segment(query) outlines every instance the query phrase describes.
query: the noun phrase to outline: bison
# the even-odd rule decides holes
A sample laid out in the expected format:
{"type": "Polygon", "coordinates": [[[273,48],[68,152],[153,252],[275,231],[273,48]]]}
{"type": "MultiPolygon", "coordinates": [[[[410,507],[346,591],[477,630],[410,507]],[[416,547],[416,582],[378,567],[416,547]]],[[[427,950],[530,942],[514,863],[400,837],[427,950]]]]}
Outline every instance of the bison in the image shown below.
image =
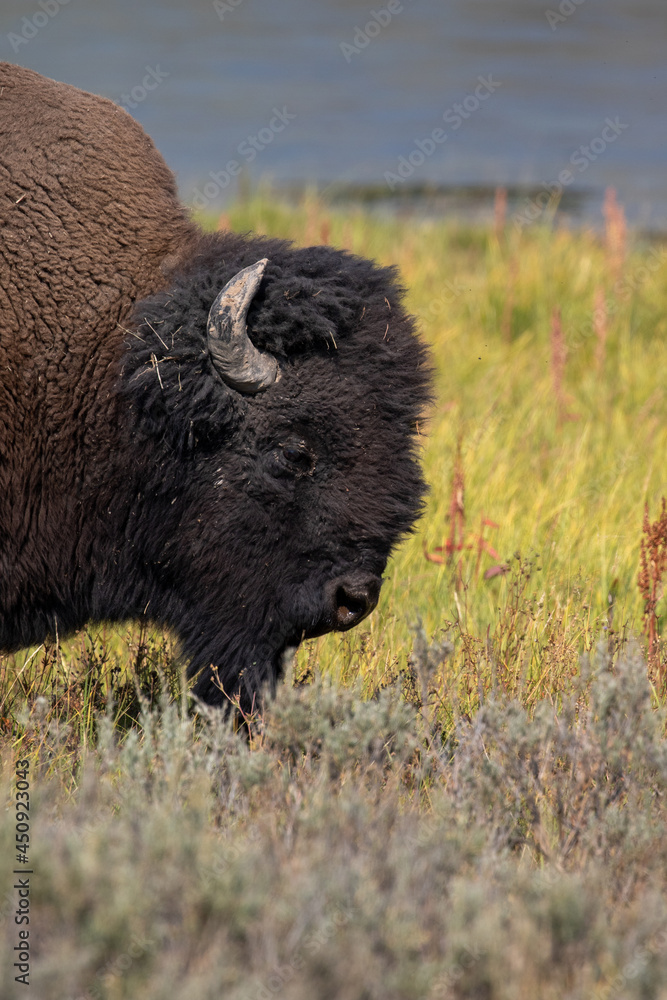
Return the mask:
{"type": "Polygon", "coordinates": [[[417,456],[416,427],[431,390],[428,357],[402,304],[394,271],[330,247],[297,248],[285,241],[246,234],[201,232],[178,201],[174,178],[143,129],[123,110],[109,101],[10,64],[0,66],[0,649],[9,652],[99,621],[141,620],[168,627],[178,636],[196,694],[210,705],[235,697],[248,708],[264,683],[275,684],[286,652],[307,638],[355,626],[375,607],[389,553],[421,513],[425,489],[417,456]]]}

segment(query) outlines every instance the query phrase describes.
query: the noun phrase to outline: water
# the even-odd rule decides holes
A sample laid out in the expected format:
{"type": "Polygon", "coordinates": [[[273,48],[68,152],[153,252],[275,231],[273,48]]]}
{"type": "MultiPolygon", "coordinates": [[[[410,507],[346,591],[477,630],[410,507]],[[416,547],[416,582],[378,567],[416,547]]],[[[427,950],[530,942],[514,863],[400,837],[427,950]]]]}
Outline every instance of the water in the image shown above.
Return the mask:
{"type": "MultiPolygon", "coordinates": [[[[578,219],[597,221],[604,187],[614,185],[632,223],[645,229],[667,229],[667,172],[665,162],[667,87],[667,6],[664,0],[389,0],[369,4],[340,0],[236,0],[187,3],[183,0],[42,0],[1,0],[0,55],[50,76],[125,103],[153,138],[177,176],[184,200],[218,207],[237,192],[236,170],[243,168],[254,182],[265,175],[278,183],[313,182],[332,191],[348,184],[387,198],[431,183],[441,189],[533,188],[533,196],[567,170],[571,176],[562,190],[578,219]]],[[[513,210],[527,207],[520,197],[513,210]]]]}

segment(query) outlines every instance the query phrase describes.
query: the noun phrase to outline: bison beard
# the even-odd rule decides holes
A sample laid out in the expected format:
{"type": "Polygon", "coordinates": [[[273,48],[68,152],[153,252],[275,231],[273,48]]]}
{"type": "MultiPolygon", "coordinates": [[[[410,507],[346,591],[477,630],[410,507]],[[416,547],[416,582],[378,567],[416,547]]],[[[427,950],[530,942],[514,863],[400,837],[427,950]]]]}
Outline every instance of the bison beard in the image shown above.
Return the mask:
{"type": "Polygon", "coordinates": [[[177,632],[200,698],[215,705],[237,695],[248,710],[265,682],[273,686],[282,668],[283,654],[305,638],[354,626],[374,608],[390,551],[419,515],[425,488],[415,454],[414,429],[428,397],[429,375],[424,349],[404,311],[393,271],[328,247],[295,248],[284,241],[226,233],[205,235],[187,219],[176,197],[173,178],[141,128],[114,104],[19,68],[0,63],[0,175],[4,188],[0,216],[5,236],[0,256],[0,647],[11,651],[99,620],[148,619],[177,632]]]}

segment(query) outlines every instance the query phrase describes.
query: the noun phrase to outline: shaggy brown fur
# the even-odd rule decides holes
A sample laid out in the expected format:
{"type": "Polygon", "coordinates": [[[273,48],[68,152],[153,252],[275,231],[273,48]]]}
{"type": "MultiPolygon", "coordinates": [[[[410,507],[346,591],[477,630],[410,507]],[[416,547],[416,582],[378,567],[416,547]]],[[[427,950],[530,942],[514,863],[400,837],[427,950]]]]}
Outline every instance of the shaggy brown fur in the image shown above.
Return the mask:
{"type": "MultiPolygon", "coordinates": [[[[11,64],[0,63],[0,416],[0,495],[4,510],[0,522],[0,608],[6,606],[8,580],[2,571],[2,554],[22,546],[36,527],[25,491],[40,489],[56,536],[83,470],[99,450],[112,448],[115,395],[111,386],[124,337],[118,328],[126,323],[137,300],[166,286],[171,272],[190,252],[199,234],[177,199],[174,178],[145,132],[125,111],[109,101],[11,64]],[[77,458],[62,445],[77,432],[77,458]]],[[[45,537],[43,545],[55,543],[57,538],[45,537]]]]}

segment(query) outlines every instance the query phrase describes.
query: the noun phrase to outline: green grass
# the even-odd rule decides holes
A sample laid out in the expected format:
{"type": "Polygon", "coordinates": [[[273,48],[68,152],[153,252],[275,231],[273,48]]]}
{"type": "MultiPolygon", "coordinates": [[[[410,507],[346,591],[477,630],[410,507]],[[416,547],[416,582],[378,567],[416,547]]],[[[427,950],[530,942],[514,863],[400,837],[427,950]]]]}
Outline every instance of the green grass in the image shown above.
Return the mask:
{"type": "Polygon", "coordinates": [[[420,432],[430,496],[425,516],[391,561],[379,608],[358,630],[305,644],[277,698],[252,724],[250,743],[217,718],[193,718],[182,695],[182,669],[171,637],[111,626],[0,660],[1,782],[7,808],[0,823],[0,973],[3,997],[28,995],[13,979],[14,909],[15,762],[27,757],[31,776],[31,995],[45,999],[343,998],[353,1000],[667,997],[665,696],[655,658],[648,669],[641,649],[643,601],[637,583],[644,504],[655,518],[667,489],[667,246],[631,243],[620,267],[600,235],[535,226],[500,234],[448,220],[394,220],[355,211],[332,211],[311,197],[292,207],[260,197],[233,206],[224,224],[312,244],[326,241],[398,267],[436,368],[437,399],[420,432]],[[452,484],[456,472],[463,483],[464,547],[449,561],[441,550],[451,536],[452,484]],[[559,309],[568,358],[557,392],[553,357],[553,311],[559,309]],[[604,355],[591,318],[602,294],[607,305],[604,355]],[[481,533],[496,555],[478,545],[481,533]]]}

